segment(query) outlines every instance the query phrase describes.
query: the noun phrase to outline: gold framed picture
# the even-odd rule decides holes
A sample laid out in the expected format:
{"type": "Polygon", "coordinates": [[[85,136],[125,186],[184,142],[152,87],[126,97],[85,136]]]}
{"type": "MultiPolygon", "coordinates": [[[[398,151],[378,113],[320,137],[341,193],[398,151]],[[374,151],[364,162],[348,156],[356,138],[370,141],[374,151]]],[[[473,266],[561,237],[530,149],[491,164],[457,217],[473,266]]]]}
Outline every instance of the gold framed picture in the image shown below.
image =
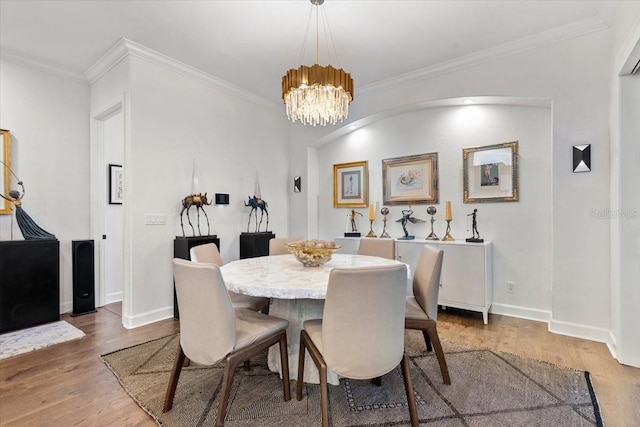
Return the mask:
{"type": "Polygon", "coordinates": [[[519,200],[518,179],[518,141],[486,146],[463,149],[463,203],[492,202],[514,202],[519,200]]]}
{"type": "Polygon", "coordinates": [[[383,205],[420,204],[427,204],[438,203],[439,196],[438,185],[438,153],[433,153],[424,154],[393,158],[382,160],[383,190],[383,205]]]}
{"type": "MultiPolygon", "coordinates": [[[[10,163],[10,131],[0,129],[0,163],[0,188],[1,194],[5,197],[9,197],[10,186],[11,182],[10,163]]],[[[11,214],[11,202],[4,198],[0,198],[0,214],[11,214]]]]}
{"type": "Polygon", "coordinates": [[[334,207],[368,207],[368,192],[369,194],[368,181],[369,176],[368,169],[368,161],[360,161],[354,162],[338,164],[333,164],[333,197],[334,207]]]}

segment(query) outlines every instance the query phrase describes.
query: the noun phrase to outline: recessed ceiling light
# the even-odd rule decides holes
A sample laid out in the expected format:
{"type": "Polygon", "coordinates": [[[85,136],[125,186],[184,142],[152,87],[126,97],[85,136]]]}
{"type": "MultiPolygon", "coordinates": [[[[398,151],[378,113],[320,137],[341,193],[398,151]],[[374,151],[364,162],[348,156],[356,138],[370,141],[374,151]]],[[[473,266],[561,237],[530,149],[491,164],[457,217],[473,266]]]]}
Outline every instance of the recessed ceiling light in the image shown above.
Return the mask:
{"type": "Polygon", "coordinates": [[[462,102],[465,104],[472,104],[475,102],[471,99],[466,99],[462,102]]]}

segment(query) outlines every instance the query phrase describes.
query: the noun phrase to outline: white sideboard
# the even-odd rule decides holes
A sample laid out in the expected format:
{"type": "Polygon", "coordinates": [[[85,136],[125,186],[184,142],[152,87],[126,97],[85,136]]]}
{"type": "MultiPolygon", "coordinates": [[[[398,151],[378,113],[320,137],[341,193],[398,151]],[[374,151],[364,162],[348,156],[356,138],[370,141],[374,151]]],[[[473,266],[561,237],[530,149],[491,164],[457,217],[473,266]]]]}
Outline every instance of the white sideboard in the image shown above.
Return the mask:
{"type": "MultiPolygon", "coordinates": [[[[468,243],[464,241],[451,241],[447,242],[421,239],[407,240],[395,239],[396,249],[396,259],[409,265],[412,273],[414,271],[422,248],[425,244],[434,245],[444,250],[444,255],[438,303],[444,307],[452,307],[481,312],[483,316],[484,323],[488,324],[488,314],[492,301],[492,249],[491,242],[477,243],[468,243]]],[[[356,253],[359,245],[359,238],[335,238],[336,243],[342,247],[341,253],[356,253]]]]}

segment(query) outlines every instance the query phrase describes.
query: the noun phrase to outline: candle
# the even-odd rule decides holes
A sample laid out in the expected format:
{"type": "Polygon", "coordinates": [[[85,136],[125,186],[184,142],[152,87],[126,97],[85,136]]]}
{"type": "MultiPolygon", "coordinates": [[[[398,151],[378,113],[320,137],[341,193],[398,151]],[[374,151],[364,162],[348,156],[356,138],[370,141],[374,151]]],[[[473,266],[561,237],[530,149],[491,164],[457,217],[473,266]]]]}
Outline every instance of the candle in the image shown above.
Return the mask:
{"type": "Polygon", "coordinates": [[[369,220],[372,221],[375,219],[375,215],[374,206],[373,204],[370,204],[369,211],[369,220]]]}
{"type": "Polygon", "coordinates": [[[445,220],[450,221],[452,220],[452,216],[451,201],[446,201],[446,207],[445,220]]]}

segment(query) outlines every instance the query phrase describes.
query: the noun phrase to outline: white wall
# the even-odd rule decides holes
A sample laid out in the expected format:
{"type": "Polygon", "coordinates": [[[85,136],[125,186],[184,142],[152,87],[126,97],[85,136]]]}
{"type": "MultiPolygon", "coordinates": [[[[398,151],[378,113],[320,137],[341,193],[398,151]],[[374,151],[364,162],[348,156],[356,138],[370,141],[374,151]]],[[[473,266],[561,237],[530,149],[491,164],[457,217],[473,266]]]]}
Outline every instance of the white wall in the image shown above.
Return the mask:
{"type": "MultiPolygon", "coordinates": [[[[105,222],[104,233],[107,237],[104,242],[105,255],[102,259],[104,263],[104,304],[115,302],[122,301],[124,278],[124,258],[123,254],[124,244],[124,213],[122,204],[107,204],[107,199],[103,199],[100,204],[105,207],[105,222]]],[[[101,134],[105,156],[105,162],[102,169],[104,178],[109,179],[107,172],[109,165],[123,165],[124,159],[124,113],[121,108],[119,111],[109,116],[102,121],[102,130],[101,134]]],[[[105,185],[107,189],[111,185],[105,185]]]]}
{"type": "Polygon", "coordinates": [[[611,24],[611,37],[612,41],[610,86],[611,92],[610,130],[611,134],[611,197],[610,212],[614,212],[615,216],[606,216],[602,219],[610,224],[611,232],[611,330],[608,344],[612,352],[623,363],[640,366],[640,336],[637,332],[636,326],[640,321],[637,308],[640,303],[640,296],[637,285],[638,269],[638,260],[640,256],[639,224],[640,217],[634,214],[640,211],[640,203],[638,193],[632,184],[639,181],[636,160],[638,156],[638,123],[636,118],[640,112],[638,103],[639,95],[638,74],[631,77],[627,75],[640,58],[640,2],[619,2],[611,24]]]}
{"type": "Polygon", "coordinates": [[[638,284],[640,276],[640,210],[640,193],[636,185],[640,182],[640,170],[637,163],[640,159],[640,123],[637,119],[640,115],[640,73],[632,76],[625,76],[621,78],[621,144],[620,149],[621,155],[620,170],[623,174],[620,181],[620,204],[618,209],[610,211],[615,215],[605,219],[616,222],[620,232],[620,253],[624,255],[620,263],[620,291],[623,296],[620,300],[620,327],[618,344],[619,360],[623,363],[640,367],[640,334],[637,329],[640,322],[640,288],[638,284]]]}
{"type": "MultiPolygon", "coordinates": [[[[87,84],[63,78],[34,69],[3,61],[0,64],[0,128],[11,130],[11,168],[24,183],[25,189],[23,208],[41,227],[55,235],[60,242],[60,292],[61,312],[70,311],[72,307],[72,269],[71,240],[80,240],[90,238],[89,218],[89,124],[87,119],[89,110],[89,88],[87,84]]],[[[0,240],[11,240],[11,215],[0,215],[0,240]]],[[[13,240],[22,240],[22,236],[14,220],[13,240]]],[[[13,178],[11,187],[19,189],[13,178]]]]}
{"type": "MultiPolygon", "coordinates": [[[[397,109],[411,109],[412,104],[434,100],[469,96],[490,95],[549,99],[552,104],[552,151],[550,155],[552,199],[551,211],[541,213],[552,216],[551,270],[547,272],[550,282],[544,287],[552,289],[550,328],[554,331],[603,341],[607,339],[610,318],[609,305],[609,224],[590,218],[591,210],[609,207],[609,141],[608,126],[609,92],[608,87],[609,33],[604,30],[490,61],[394,88],[368,92],[357,96],[351,107],[349,122],[367,121],[397,109]],[[572,145],[583,143],[592,143],[592,173],[573,175],[571,163],[572,145]]],[[[291,133],[292,164],[305,158],[307,146],[341,133],[340,129],[291,133]]],[[[293,212],[302,209],[307,215],[311,200],[303,207],[294,199],[291,208],[293,212]]],[[[507,300],[498,293],[495,298],[507,300]]]]}
{"type": "MultiPolygon", "coordinates": [[[[221,241],[221,255],[225,262],[239,258],[239,233],[246,231],[249,209],[243,205],[248,196],[253,194],[255,174],[259,173],[262,196],[267,201],[270,215],[270,229],[277,234],[285,234],[288,228],[288,192],[292,192],[287,163],[287,128],[279,110],[270,109],[209,83],[135,57],[130,58],[130,146],[125,150],[126,176],[125,216],[130,219],[131,271],[131,312],[124,325],[135,326],[172,315],[173,297],[173,283],[171,265],[174,237],[182,234],[180,223],[181,200],[190,193],[193,158],[197,159],[197,169],[200,188],[211,196],[217,192],[230,194],[230,204],[226,206],[210,206],[205,208],[209,218],[212,234],[217,234],[221,241]],[[144,225],[144,214],[166,214],[166,225],[144,225]]],[[[206,235],[206,221],[201,214],[201,229],[206,235]]],[[[192,209],[192,221],[196,221],[196,212],[192,209]]],[[[192,230],[187,226],[185,230],[188,237],[192,230]]]]}
{"type": "Polygon", "coordinates": [[[126,150],[130,142],[130,121],[129,94],[130,90],[129,61],[126,57],[91,84],[91,110],[90,114],[91,150],[91,232],[96,244],[96,281],[100,305],[111,302],[114,291],[109,284],[114,272],[109,270],[112,264],[121,269],[122,288],[121,292],[123,320],[129,317],[131,312],[131,276],[129,271],[133,262],[130,256],[130,245],[125,244],[124,236],[129,224],[122,205],[108,206],[108,184],[106,170],[111,158],[115,163],[123,165],[125,181],[127,176],[126,150]],[[118,148],[112,147],[113,151],[109,148],[107,139],[108,131],[108,121],[114,115],[121,116],[122,138],[118,148]],[[107,235],[107,240],[102,240],[102,235],[107,235]],[[115,222],[115,214],[119,215],[115,222]],[[118,244],[114,244],[116,240],[120,240],[118,244]]]}
{"type": "MultiPolygon", "coordinates": [[[[368,160],[369,169],[369,202],[382,205],[383,195],[382,160],[388,158],[438,152],[439,199],[434,230],[441,238],[445,235],[444,206],[446,200],[451,200],[454,219],[451,224],[451,234],[459,241],[471,236],[468,214],[478,208],[478,228],[482,237],[493,242],[494,312],[515,311],[521,316],[549,320],[551,305],[552,232],[551,227],[551,109],[508,105],[472,105],[468,106],[432,108],[407,113],[381,120],[342,137],[318,149],[319,191],[319,233],[321,238],[331,239],[341,235],[345,229],[345,219],[350,209],[333,208],[333,163],[368,160]],[[517,140],[519,149],[520,181],[520,202],[469,204],[463,204],[462,149],[508,142],[517,140]],[[516,282],[515,294],[506,294],[506,281],[516,282]]],[[[421,224],[407,224],[408,232],[418,238],[425,238],[430,232],[429,216],[426,212],[427,205],[413,205],[414,216],[428,222],[421,224]]],[[[403,236],[402,226],[396,221],[402,217],[401,211],[407,205],[389,206],[387,230],[392,237],[403,236]]],[[[367,208],[357,209],[364,215],[357,220],[359,230],[365,235],[369,228],[367,208]]],[[[383,227],[379,212],[373,230],[379,235],[383,227]]]]}

